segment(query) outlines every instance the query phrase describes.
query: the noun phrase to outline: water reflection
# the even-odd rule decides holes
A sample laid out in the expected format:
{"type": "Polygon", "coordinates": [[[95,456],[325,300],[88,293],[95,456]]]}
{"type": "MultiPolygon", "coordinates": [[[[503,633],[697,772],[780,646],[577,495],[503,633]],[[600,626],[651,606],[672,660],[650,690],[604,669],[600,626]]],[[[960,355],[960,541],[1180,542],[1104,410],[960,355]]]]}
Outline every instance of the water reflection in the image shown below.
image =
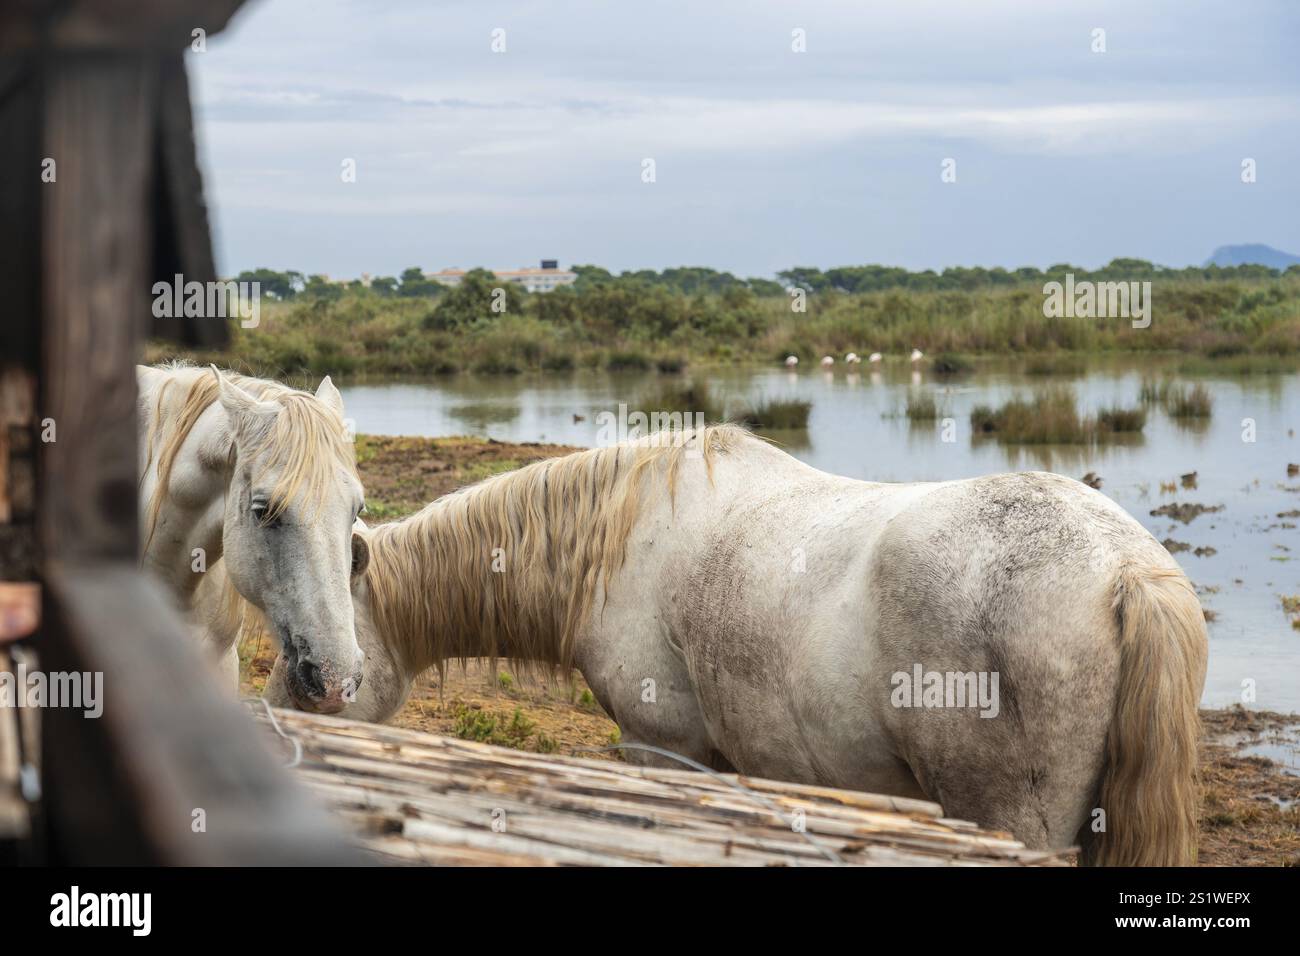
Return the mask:
{"type": "Polygon", "coordinates": [[[481,402],[453,406],[449,410],[449,415],[468,426],[470,430],[476,432],[485,430],[488,426],[513,422],[520,416],[519,405],[494,402],[481,402]]]}

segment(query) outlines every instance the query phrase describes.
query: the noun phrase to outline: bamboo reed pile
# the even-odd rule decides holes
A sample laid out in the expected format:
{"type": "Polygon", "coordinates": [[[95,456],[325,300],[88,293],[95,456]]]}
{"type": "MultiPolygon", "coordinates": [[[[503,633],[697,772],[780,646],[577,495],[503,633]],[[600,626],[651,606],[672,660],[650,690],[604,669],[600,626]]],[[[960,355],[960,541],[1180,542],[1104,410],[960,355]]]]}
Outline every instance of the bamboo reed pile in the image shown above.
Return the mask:
{"type": "MultiPolygon", "coordinates": [[[[357,832],[361,843],[383,863],[490,865],[1066,865],[1071,854],[1032,852],[1007,834],[986,831],[969,822],[944,818],[937,803],[730,775],[720,779],[689,770],[639,768],[616,762],[524,752],[392,727],[276,709],[275,716],[284,734],[300,743],[303,757],[294,772],[357,832]]],[[[260,707],[253,712],[279,749],[291,757],[293,748],[276,734],[260,707]]]]}

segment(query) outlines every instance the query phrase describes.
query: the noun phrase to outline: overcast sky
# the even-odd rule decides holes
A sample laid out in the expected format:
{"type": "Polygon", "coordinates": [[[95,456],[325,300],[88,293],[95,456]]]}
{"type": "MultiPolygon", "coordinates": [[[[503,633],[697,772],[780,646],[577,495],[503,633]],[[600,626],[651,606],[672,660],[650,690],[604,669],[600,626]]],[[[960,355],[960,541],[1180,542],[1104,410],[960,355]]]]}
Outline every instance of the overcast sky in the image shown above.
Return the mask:
{"type": "Polygon", "coordinates": [[[622,270],[699,264],[764,277],[790,265],[830,266],[871,262],[937,269],[952,265],[1099,265],[1119,255],[1178,266],[1201,262],[1222,243],[1261,242],[1300,253],[1300,66],[1300,2],[1293,0],[1095,2],[858,0],[525,2],[378,0],[251,0],[229,29],[189,58],[206,180],[223,273],[261,266],[346,277],[455,266],[518,267],[546,257],[622,270]],[[1241,183],[1241,162],[1256,159],[1258,182],[1241,183]],[[956,183],[940,181],[944,159],[956,159],[956,183]],[[342,162],[356,161],[356,183],[341,182],[342,162]],[[1095,28],[1105,29],[1106,53],[1092,53],[1095,28]],[[806,31],[806,53],[791,50],[795,29],[806,31]],[[646,158],[655,160],[655,183],[641,181],[646,158]],[[504,30],[505,53],[491,50],[496,29],[504,30]]]}

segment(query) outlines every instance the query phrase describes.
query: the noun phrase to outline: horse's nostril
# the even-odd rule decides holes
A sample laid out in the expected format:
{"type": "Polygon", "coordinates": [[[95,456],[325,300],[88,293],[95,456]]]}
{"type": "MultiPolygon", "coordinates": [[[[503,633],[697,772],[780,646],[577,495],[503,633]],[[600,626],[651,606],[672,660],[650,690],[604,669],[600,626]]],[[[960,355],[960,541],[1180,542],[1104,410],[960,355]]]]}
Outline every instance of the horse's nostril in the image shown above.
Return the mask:
{"type": "Polygon", "coordinates": [[[299,681],[308,694],[314,697],[324,697],[325,690],[320,668],[314,663],[310,661],[300,661],[297,670],[299,681]]]}

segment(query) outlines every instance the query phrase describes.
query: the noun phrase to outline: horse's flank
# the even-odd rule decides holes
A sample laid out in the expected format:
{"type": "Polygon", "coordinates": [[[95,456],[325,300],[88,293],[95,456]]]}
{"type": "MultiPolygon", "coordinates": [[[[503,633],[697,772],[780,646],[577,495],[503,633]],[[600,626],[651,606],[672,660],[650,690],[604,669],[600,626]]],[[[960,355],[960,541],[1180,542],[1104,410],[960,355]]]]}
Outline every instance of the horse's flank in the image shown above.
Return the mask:
{"type": "Polygon", "coordinates": [[[552,665],[567,673],[573,662],[575,638],[584,625],[599,591],[622,566],[650,473],[661,479],[672,497],[683,458],[694,450],[711,474],[714,458],[750,435],[739,427],[722,425],[693,432],[661,434],[637,442],[586,451],[533,464],[443,497],[402,522],[376,527],[367,535],[371,559],[365,577],[375,624],[385,645],[400,654],[409,670],[417,672],[451,659],[504,656],[514,661],[552,665]]]}

